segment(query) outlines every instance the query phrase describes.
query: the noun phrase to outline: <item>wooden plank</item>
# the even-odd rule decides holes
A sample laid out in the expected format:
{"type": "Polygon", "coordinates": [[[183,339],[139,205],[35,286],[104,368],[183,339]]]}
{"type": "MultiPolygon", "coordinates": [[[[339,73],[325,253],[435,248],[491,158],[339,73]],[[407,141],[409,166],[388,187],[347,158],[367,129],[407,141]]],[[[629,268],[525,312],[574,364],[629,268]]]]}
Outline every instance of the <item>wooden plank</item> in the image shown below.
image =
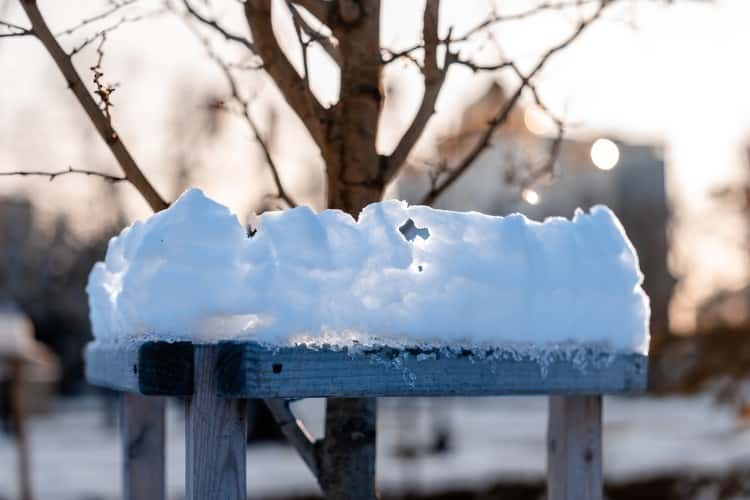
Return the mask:
{"type": "Polygon", "coordinates": [[[18,462],[18,472],[19,494],[20,500],[32,500],[32,495],[29,447],[26,425],[28,420],[27,415],[25,392],[27,389],[25,382],[25,360],[17,358],[12,361],[11,392],[11,414],[13,430],[16,443],[18,462]]]}
{"type": "Polygon", "coordinates": [[[399,350],[391,348],[360,350],[356,353],[328,348],[315,349],[302,347],[270,348],[254,343],[227,342],[220,344],[219,392],[228,397],[263,398],[441,396],[470,396],[532,394],[610,394],[640,392],[646,387],[647,357],[637,354],[606,355],[596,351],[583,349],[575,356],[551,356],[544,366],[534,358],[503,350],[490,352],[482,359],[468,351],[448,353],[435,349],[416,349],[399,350]]]}
{"type": "Polygon", "coordinates": [[[217,365],[219,361],[218,350],[215,346],[196,346],[195,351],[194,395],[188,399],[186,410],[186,500],[220,499],[225,500],[246,500],[246,427],[244,405],[244,400],[226,399],[217,396],[217,365]]]}
{"type": "Polygon", "coordinates": [[[548,476],[547,480],[548,500],[601,500],[603,496],[602,463],[602,396],[551,396],[549,401],[548,444],[548,476]]]}
{"type": "Polygon", "coordinates": [[[138,394],[123,393],[121,403],[121,430],[123,461],[123,500],[164,500],[166,496],[165,475],[165,415],[166,399],[162,397],[143,396],[138,394]]]}
{"type": "MultiPolygon", "coordinates": [[[[467,350],[445,351],[436,349],[396,348],[360,349],[355,353],[345,349],[294,347],[277,348],[265,347],[253,342],[225,342],[220,344],[221,363],[218,383],[220,394],[229,397],[260,398],[427,396],[466,396],[532,394],[613,394],[643,392],[646,385],[647,357],[639,354],[609,354],[584,347],[567,357],[551,352],[544,364],[531,357],[500,349],[484,351],[482,358],[467,350]]],[[[145,342],[108,346],[90,344],[87,348],[86,374],[90,383],[124,391],[155,395],[190,395],[193,391],[193,344],[186,342],[145,342]]]]}
{"type": "Polygon", "coordinates": [[[113,344],[90,343],[86,349],[86,378],[90,384],[127,392],[132,392],[147,395],[162,395],[183,396],[193,394],[193,345],[189,342],[164,342],[146,341],[144,342],[128,342],[113,344]]]}
{"type": "Polygon", "coordinates": [[[139,392],[138,363],[138,354],[141,344],[130,343],[114,346],[107,346],[96,343],[89,343],[86,348],[85,355],[85,373],[87,381],[91,384],[120,391],[139,392]]]}

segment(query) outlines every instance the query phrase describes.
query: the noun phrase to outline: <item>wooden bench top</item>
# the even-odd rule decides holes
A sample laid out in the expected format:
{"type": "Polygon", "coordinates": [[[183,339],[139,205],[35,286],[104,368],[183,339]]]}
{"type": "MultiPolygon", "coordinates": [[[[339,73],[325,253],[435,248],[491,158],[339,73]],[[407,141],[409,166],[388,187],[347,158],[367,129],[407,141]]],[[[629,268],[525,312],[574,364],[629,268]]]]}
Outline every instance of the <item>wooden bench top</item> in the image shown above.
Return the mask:
{"type": "MultiPolygon", "coordinates": [[[[205,347],[218,350],[217,377],[219,394],[226,397],[246,398],[368,397],[429,396],[489,396],[535,394],[618,394],[643,392],[646,386],[647,357],[640,354],[611,354],[583,346],[564,355],[550,350],[543,364],[535,357],[511,350],[497,349],[484,351],[481,355],[468,350],[447,350],[415,348],[401,349],[389,347],[346,349],[299,347],[272,348],[253,342],[233,342],[229,341],[205,347]]],[[[112,345],[90,343],[86,352],[86,377],[90,384],[147,395],[191,395],[193,391],[193,365],[195,345],[189,342],[142,341],[112,345]]]]}

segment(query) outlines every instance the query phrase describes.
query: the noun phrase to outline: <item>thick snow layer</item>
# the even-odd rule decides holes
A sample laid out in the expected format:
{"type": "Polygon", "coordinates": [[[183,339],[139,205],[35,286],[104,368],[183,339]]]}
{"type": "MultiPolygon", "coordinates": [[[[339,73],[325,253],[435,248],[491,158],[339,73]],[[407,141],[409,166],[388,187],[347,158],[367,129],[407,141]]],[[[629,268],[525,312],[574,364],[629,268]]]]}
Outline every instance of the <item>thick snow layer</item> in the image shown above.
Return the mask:
{"type": "Polygon", "coordinates": [[[571,220],[553,217],[540,224],[517,214],[501,217],[438,210],[397,201],[376,202],[363,210],[357,221],[341,211],[327,210],[317,214],[307,207],[262,214],[252,238],[229,210],[195,189],[187,191],[168,209],[132,225],[110,241],[105,261],[94,265],[87,288],[94,334],[100,342],[146,336],[204,342],[240,338],[285,345],[301,342],[341,344],[360,343],[428,344],[474,346],[592,344],[619,351],[647,351],[649,308],[636,255],[618,220],[608,208],[598,205],[587,214],[579,210],[571,220]]]}

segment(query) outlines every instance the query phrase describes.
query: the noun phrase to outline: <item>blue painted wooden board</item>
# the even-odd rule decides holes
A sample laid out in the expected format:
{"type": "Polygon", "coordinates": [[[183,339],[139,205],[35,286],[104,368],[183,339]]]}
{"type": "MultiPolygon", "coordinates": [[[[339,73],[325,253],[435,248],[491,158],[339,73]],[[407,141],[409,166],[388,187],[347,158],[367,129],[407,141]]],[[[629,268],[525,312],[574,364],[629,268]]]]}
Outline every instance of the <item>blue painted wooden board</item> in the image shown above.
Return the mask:
{"type": "MultiPolygon", "coordinates": [[[[572,356],[561,356],[555,351],[549,352],[545,364],[535,358],[500,349],[485,351],[483,357],[464,349],[449,353],[436,349],[398,349],[386,347],[352,351],[345,349],[297,347],[271,348],[252,342],[225,342],[213,346],[217,351],[217,391],[221,396],[243,398],[367,397],[422,396],[474,396],[540,394],[617,394],[643,392],[646,386],[647,357],[639,354],[607,354],[583,347],[572,356]]],[[[144,342],[119,346],[89,345],[86,355],[86,375],[90,383],[119,390],[155,395],[187,395],[193,392],[193,346],[189,343],[144,342]]]]}
{"type": "Polygon", "coordinates": [[[88,344],[85,353],[85,372],[87,381],[91,384],[120,391],[138,393],[146,395],[162,395],[185,396],[193,394],[194,348],[190,342],[162,342],[146,341],[106,345],[95,343],[88,344]]]}
{"type": "Polygon", "coordinates": [[[639,354],[606,355],[591,349],[584,349],[577,353],[576,359],[551,355],[545,367],[535,358],[500,349],[485,352],[484,360],[467,350],[447,354],[439,349],[397,349],[385,347],[378,349],[359,350],[355,353],[345,350],[292,347],[286,348],[269,348],[253,343],[225,343],[220,346],[220,393],[224,396],[258,398],[443,396],[475,396],[541,394],[613,394],[643,392],[646,386],[647,358],[639,354]]]}

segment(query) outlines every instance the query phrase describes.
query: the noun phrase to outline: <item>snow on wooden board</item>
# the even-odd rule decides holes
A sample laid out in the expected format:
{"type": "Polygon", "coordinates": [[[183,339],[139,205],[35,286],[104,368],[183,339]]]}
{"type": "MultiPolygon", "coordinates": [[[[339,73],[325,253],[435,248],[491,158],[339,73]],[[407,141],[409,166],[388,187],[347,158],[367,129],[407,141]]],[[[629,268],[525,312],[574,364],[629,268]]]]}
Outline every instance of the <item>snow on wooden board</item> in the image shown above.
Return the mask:
{"type": "MultiPolygon", "coordinates": [[[[271,347],[253,342],[227,341],[201,348],[216,349],[216,369],[217,390],[223,396],[240,398],[376,397],[423,396],[496,396],[522,394],[614,394],[643,392],[646,385],[647,357],[637,353],[614,354],[584,347],[574,349],[546,351],[546,356],[503,349],[473,350],[442,348],[395,348],[386,346],[350,348],[296,346],[292,347],[271,347]]],[[[89,383],[122,391],[153,395],[192,395],[194,388],[194,345],[189,342],[142,341],[138,342],[112,343],[93,342],[86,347],[86,376],[89,383]]]]}
{"type": "Polygon", "coordinates": [[[597,206],[588,214],[578,210],[572,220],[554,217],[540,224],[517,214],[505,217],[445,211],[390,200],[365,207],[357,220],[336,209],[316,213],[305,207],[261,215],[251,237],[230,210],[194,189],[186,192],[168,209],[132,225],[110,241],[105,261],[94,265],[87,288],[94,334],[99,343],[142,338],[210,343],[222,340],[251,341],[273,346],[320,345],[459,346],[472,349],[512,346],[516,350],[573,345],[597,346],[614,352],[641,353],[647,352],[649,309],[636,254],[617,219],[607,207],[597,206]]]}

